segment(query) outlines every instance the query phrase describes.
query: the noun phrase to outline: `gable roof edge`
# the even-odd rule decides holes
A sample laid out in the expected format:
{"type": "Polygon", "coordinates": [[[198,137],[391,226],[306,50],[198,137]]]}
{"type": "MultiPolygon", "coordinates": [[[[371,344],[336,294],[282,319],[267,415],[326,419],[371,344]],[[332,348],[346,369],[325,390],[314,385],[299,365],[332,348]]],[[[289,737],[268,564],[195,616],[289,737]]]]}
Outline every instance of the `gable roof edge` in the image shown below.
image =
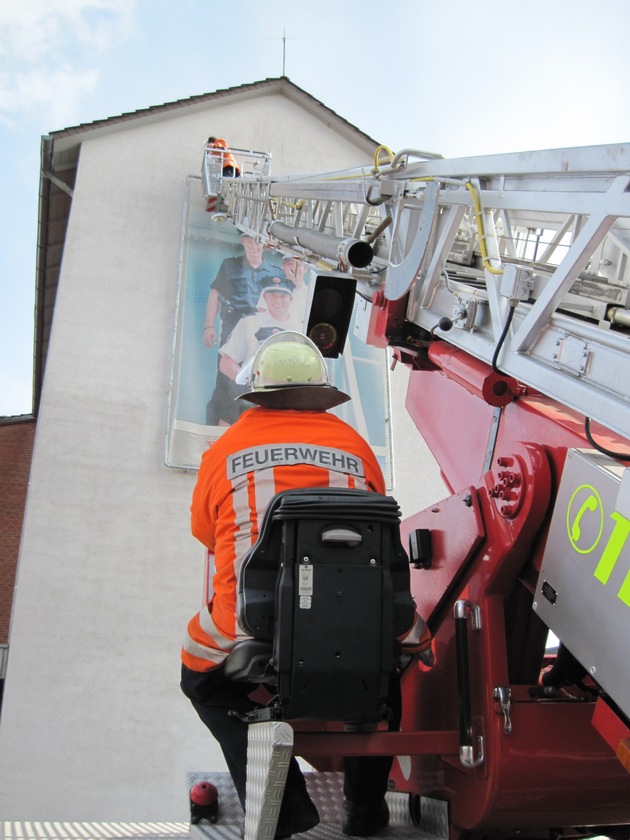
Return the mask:
{"type": "Polygon", "coordinates": [[[228,99],[232,102],[249,99],[257,96],[280,94],[314,114],[332,129],[356,144],[367,153],[371,155],[379,144],[378,142],[313,96],[298,86],[286,76],[282,76],[193,96],[186,99],[173,101],[123,114],[50,132],[57,153],[66,151],[80,144],[83,140],[108,134],[134,123],[149,124],[160,121],[172,115],[174,111],[186,110],[193,111],[202,109],[213,103],[217,103],[224,99],[228,99]]]}

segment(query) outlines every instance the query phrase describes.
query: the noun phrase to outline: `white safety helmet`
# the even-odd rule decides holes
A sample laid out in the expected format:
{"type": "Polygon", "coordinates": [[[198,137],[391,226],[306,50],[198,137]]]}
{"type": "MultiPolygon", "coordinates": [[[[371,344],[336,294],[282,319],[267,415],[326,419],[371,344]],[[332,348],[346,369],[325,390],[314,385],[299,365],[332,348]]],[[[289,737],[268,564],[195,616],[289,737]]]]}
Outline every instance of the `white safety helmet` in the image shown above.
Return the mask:
{"type": "Polygon", "coordinates": [[[241,384],[247,384],[250,390],[236,398],[271,408],[306,410],[326,410],[349,400],[349,396],[331,385],[328,371],[325,361],[316,345],[305,335],[292,331],[280,331],[263,342],[254,356],[237,378],[241,384]]]}

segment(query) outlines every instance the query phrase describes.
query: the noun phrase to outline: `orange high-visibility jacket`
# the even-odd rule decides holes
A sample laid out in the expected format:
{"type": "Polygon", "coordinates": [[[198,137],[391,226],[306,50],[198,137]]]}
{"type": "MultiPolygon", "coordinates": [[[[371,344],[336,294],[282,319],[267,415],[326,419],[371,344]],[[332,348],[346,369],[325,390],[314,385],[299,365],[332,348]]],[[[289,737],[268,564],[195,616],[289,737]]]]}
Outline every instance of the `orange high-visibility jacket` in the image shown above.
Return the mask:
{"type": "Polygon", "coordinates": [[[215,554],[212,602],[190,621],[182,652],[182,662],[194,671],[206,671],[221,664],[235,643],[248,635],[237,625],[236,608],[238,572],[243,557],[256,541],[265,510],[275,494],[288,489],[307,487],[347,487],[385,493],[382,471],[370,446],[351,426],[330,413],[269,409],[257,407],[244,413],[203,455],[191,507],[192,533],[215,554]]]}
{"type": "Polygon", "coordinates": [[[220,138],[215,138],[214,142],[206,144],[209,149],[217,149],[216,155],[222,157],[222,167],[224,168],[230,166],[234,168],[235,173],[240,174],[240,169],[232,153],[227,150],[228,148],[226,141],[220,138]]]}

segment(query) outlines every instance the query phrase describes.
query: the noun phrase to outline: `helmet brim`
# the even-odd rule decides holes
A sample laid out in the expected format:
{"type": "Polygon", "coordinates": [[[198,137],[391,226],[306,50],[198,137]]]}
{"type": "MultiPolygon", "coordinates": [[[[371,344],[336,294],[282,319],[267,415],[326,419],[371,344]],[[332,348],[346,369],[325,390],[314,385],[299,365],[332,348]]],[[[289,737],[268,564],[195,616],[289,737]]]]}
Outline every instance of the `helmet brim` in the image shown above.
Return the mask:
{"type": "Polygon", "coordinates": [[[327,410],[351,400],[349,395],[332,386],[310,385],[296,385],[274,388],[268,388],[251,391],[239,395],[236,399],[250,402],[265,407],[279,409],[309,410],[316,411],[327,410]]]}

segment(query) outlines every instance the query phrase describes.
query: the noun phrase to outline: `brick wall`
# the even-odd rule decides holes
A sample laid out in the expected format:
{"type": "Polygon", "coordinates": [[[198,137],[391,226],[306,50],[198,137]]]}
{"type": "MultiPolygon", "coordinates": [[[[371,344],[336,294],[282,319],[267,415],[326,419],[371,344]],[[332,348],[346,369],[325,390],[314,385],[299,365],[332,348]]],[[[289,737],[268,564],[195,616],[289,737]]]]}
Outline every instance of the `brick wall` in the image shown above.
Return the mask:
{"type": "Polygon", "coordinates": [[[26,415],[14,418],[0,418],[0,644],[8,643],[10,620],[17,564],[30,471],[36,423],[33,417],[26,415]]]}

